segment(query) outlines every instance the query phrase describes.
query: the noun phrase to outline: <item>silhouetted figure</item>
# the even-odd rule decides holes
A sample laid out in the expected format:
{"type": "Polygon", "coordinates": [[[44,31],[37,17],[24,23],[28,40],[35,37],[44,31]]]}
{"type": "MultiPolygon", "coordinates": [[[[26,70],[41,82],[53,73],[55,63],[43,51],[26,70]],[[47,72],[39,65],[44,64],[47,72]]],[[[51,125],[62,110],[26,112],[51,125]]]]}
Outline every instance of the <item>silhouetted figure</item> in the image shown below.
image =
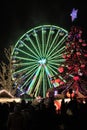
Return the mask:
{"type": "Polygon", "coordinates": [[[8,125],[8,130],[24,130],[24,121],[21,111],[21,106],[22,105],[18,104],[14,107],[14,112],[9,114],[8,118],[7,127],[8,125]]]}

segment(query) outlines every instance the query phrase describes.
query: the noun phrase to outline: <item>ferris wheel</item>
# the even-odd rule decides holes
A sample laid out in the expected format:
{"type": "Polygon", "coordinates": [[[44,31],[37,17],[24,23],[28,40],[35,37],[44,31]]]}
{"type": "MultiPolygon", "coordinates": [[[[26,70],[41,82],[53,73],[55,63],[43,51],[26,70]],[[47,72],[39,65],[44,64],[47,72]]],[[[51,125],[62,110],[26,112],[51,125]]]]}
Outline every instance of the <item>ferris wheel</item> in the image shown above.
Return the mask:
{"type": "MultiPolygon", "coordinates": [[[[19,90],[20,88],[20,91],[25,92],[30,95],[32,94],[35,97],[41,95],[39,96],[45,97],[46,95],[46,91],[54,85],[54,87],[58,86],[58,84],[52,84],[50,80],[53,76],[58,74],[57,68],[66,60],[62,57],[62,55],[65,50],[65,43],[68,33],[66,30],[60,27],[52,25],[41,25],[43,26],[38,26],[31,29],[21,36],[15,45],[12,52],[13,68],[12,73],[13,75],[11,76],[15,79],[17,78],[21,81],[18,87],[19,90]]],[[[62,77],[61,77],[62,79],[64,78],[62,77]]]]}

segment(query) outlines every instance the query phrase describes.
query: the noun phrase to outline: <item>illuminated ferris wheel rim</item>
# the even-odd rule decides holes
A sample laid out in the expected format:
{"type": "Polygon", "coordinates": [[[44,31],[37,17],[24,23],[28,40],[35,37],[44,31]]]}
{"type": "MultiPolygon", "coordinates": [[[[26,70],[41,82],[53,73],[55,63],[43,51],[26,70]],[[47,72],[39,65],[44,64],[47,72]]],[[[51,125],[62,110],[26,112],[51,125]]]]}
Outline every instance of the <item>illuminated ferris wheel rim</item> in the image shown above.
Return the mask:
{"type": "MultiPolygon", "coordinates": [[[[59,26],[55,26],[55,25],[40,25],[40,26],[36,26],[36,27],[32,28],[29,31],[25,32],[19,39],[16,43],[14,47],[15,48],[17,46],[18,42],[23,38],[24,38],[25,35],[28,34],[32,35],[32,33],[34,33],[35,30],[37,30],[37,31],[41,30],[42,28],[45,30],[46,29],[48,28],[49,29],[49,28],[52,28],[52,30],[57,29],[59,30],[60,29],[61,32],[61,29],[62,29],[62,31],[64,31],[67,35],[68,36],[68,31],[63,28],[59,27],[59,26]],[[31,32],[33,32],[31,33],[31,32]]],[[[13,48],[12,55],[13,55],[13,51],[15,50],[13,48]]]]}
{"type": "MultiPolygon", "coordinates": [[[[47,77],[50,77],[50,72],[55,73],[58,73],[52,69],[57,69],[58,65],[58,62],[63,61],[60,58],[62,51],[63,53],[64,47],[62,50],[61,46],[62,42],[63,42],[63,45],[65,40],[68,35],[68,32],[64,29],[58,26],[52,25],[40,25],[42,26],[35,27],[26,32],[25,34],[21,36],[15,45],[13,50],[12,53],[13,60],[22,60],[21,66],[27,67],[22,69],[21,70],[20,72],[19,70],[12,73],[15,74],[19,73],[18,74],[24,70],[25,76],[25,77],[29,77],[26,75],[30,73],[32,74],[29,76],[33,75],[31,84],[29,86],[29,94],[33,91],[34,87],[33,84],[34,86],[35,81],[39,74],[39,78],[41,81],[39,79],[38,81],[37,86],[39,86],[42,81],[42,79],[44,80],[45,73],[46,73],[47,77]],[[25,52],[26,55],[29,56],[29,57],[28,58],[23,57],[22,57],[14,52],[18,51],[18,53],[24,54],[24,49],[24,48],[28,50],[28,52],[25,52]],[[37,34],[39,38],[41,38],[41,48],[39,47],[40,43],[36,42],[32,42],[32,36],[37,41],[37,34]],[[47,38],[48,42],[43,45],[42,46],[44,40],[43,36],[46,32],[47,36],[47,38]],[[36,68],[34,70],[36,72],[31,73],[31,72],[33,69],[32,66],[33,68],[36,63],[36,68]],[[54,37],[51,38],[53,38],[51,42],[49,42],[49,35],[54,37]],[[29,43],[26,43],[26,39],[27,37],[30,38],[29,41],[29,43]],[[46,46],[46,51],[45,55],[43,55],[44,51],[43,48],[45,48],[46,46]],[[25,70],[27,68],[27,70],[29,67],[29,72],[26,72],[25,74],[25,70]],[[57,36],[58,36],[63,40],[58,40],[57,36]],[[58,51],[56,53],[56,49],[58,48],[58,51]],[[41,32],[41,36],[39,37],[39,35],[41,32]],[[57,38],[57,42],[55,42],[55,38],[56,40],[57,38]],[[25,59],[27,63],[23,63],[25,62],[25,59]],[[24,45],[20,47],[20,45],[24,45]],[[30,65],[28,67],[25,66],[30,65]],[[59,49],[58,46],[59,46],[60,46],[59,49]],[[32,52],[33,55],[31,55],[32,52]],[[61,54],[60,55],[60,56],[57,55],[61,54]],[[54,60],[56,59],[57,57],[57,60],[54,60]],[[30,57],[30,59],[27,59],[29,58],[30,57]],[[58,59],[59,56],[59,61],[58,59]],[[30,50],[31,48],[31,52],[30,50]],[[41,57],[40,55],[41,53],[41,57]],[[55,55],[55,59],[54,58],[55,55]],[[55,66],[56,64],[56,68],[55,66]],[[55,46],[54,44],[55,43],[55,46]],[[41,49],[43,50],[40,50],[41,49]],[[30,52],[30,55],[29,53],[30,52]],[[49,70],[50,68],[50,71],[49,70]]],[[[14,64],[16,67],[20,65],[20,62],[19,64],[15,64],[15,61],[14,64]]],[[[24,87],[25,83],[28,83],[28,78],[27,81],[24,82],[24,84],[22,88],[24,87]]],[[[43,84],[43,87],[45,87],[45,84],[43,84]]],[[[35,90],[36,92],[38,87],[35,90]]],[[[24,73],[23,75],[22,77],[24,77],[24,73]]],[[[49,78],[47,79],[48,80],[49,80],[49,78]]]]}

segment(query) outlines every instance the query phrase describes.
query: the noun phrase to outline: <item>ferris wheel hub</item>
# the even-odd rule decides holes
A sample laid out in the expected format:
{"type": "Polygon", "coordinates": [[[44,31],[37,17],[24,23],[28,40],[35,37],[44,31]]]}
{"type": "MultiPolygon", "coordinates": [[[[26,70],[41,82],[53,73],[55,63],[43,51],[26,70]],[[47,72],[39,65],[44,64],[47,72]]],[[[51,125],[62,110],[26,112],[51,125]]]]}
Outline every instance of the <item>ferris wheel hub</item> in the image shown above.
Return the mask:
{"type": "Polygon", "coordinates": [[[37,62],[41,63],[39,64],[45,64],[46,63],[46,59],[43,58],[37,62]]]}

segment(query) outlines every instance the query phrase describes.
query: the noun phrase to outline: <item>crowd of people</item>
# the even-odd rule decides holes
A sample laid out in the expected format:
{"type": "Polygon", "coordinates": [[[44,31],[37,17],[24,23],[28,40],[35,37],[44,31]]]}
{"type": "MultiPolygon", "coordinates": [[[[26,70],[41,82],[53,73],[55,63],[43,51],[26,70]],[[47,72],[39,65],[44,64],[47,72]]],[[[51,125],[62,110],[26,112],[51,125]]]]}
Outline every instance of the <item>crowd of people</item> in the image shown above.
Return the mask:
{"type": "Polygon", "coordinates": [[[46,129],[51,130],[49,129],[58,130],[62,130],[79,129],[86,129],[87,125],[86,127],[87,108],[87,101],[82,99],[83,100],[77,100],[76,98],[72,99],[68,102],[65,102],[65,99],[62,99],[61,104],[61,108],[57,110],[56,111],[56,107],[54,103],[54,99],[52,98],[46,98],[36,101],[29,101],[23,100],[20,102],[19,103],[15,102],[0,103],[0,130],[36,130],[46,129]]]}

